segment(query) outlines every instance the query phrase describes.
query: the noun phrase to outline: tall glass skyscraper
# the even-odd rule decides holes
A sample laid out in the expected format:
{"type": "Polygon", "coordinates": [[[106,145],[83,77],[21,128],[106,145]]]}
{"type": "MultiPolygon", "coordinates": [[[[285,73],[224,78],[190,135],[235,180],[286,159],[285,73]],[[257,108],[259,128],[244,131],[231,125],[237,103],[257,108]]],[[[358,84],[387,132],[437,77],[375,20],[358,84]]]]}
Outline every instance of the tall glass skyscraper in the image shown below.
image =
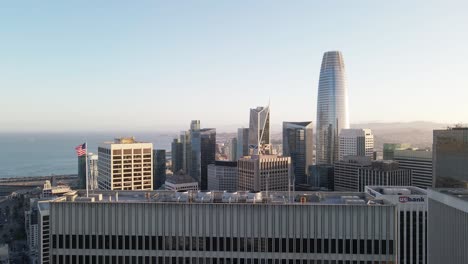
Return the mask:
{"type": "Polygon", "coordinates": [[[319,82],[317,107],[316,156],[316,164],[333,164],[338,158],[338,136],[341,129],[349,128],[348,109],[348,96],[346,84],[344,60],[341,52],[337,51],[324,52],[321,68],[319,82]]]}
{"type": "Polygon", "coordinates": [[[308,167],[313,165],[313,125],[311,121],[306,121],[304,122],[283,122],[283,156],[291,157],[293,177],[293,184],[306,184],[307,182],[308,167]]]}
{"type": "Polygon", "coordinates": [[[263,153],[269,146],[270,142],[270,110],[269,106],[265,107],[258,107],[254,109],[250,109],[249,134],[248,132],[249,140],[249,149],[253,149],[253,154],[263,153]]]}

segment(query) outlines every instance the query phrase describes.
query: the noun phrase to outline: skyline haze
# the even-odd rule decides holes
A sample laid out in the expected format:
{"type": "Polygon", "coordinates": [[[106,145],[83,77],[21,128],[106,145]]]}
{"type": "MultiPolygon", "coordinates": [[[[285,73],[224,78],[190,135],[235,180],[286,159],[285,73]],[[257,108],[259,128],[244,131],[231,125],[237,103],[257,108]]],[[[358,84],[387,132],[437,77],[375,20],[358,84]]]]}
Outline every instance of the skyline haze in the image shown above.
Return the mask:
{"type": "Polygon", "coordinates": [[[280,124],[284,121],[316,120],[316,106],[321,57],[324,51],[340,50],[346,58],[350,123],[360,123],[375,120],[386,122],[405,122],[419,120],[447,123],[468,123],[464,101],[468,96],[468,82],[464,77],[464,69],[468,68],[468,36],[462,33],[468,20],[464,13],[468,3],[461,1],[438,2],[434,1],[393,1],[389,3],[377,3],[372,1],[315,3],[306,1],[284,4],[278,1],[234,2],[194,2],[183,5],[145,1],[134,3],[104,1],[97,3],[33,3],[26,8],[17,3],[5,3],[0,10],[0,27],[2,33],[0,70],[4,73],[0,81],[1,91],[0,132],[29,131],[105,131],[114,130],[175,131],[183,129],[193,119],[200,119],[206,127],[248,126],[248,109],[271,101],[271,125],[280,124]]]}

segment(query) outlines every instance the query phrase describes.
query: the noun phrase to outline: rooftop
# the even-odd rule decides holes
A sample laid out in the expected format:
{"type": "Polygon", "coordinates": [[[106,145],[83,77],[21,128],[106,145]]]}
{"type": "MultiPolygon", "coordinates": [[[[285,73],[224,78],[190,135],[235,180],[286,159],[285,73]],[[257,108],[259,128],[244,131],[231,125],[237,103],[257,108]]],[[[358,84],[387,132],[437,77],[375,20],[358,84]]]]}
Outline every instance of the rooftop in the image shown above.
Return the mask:
{"type": "Polygon", "coordinates": [[[168,176],[166,179],[166,182],[171,182],[169,183],[177,184],[188,183],[197,182],[196,180],[189,175],[185,174],[176,174],[172,176],[168,176]]]}
{"type": "Polygon", "coordinates": [[[370,189],[375,192],[382,195],[427,195],[427,194],[426,190],[417,187],[409,186],[366,186],[366,189],[370,189]]]}
{"type": "Polygon", "coordinates": [[[355,192],[270,192],[256,192],[240,191],[232,193],[224,191],[186,191],[182,192],[166,191],[95,191],[87,197],[85,191],[82,190],[65,195],[66,199],[61,201],[55,200],[54,202],[94,202],[145,203],[248,203],[271,204],[305,204],[314,205],[318,204],[337,205],[360,205],[365,206],[388,205],[385,201],[377,200],[363,193],[355,192]]]}
{"type": "Polygon", "coordinates": [[[435,191],[437,191],[443,194],[445,194],[458,199],[468,202],[468,189],[465,189],[458,188],[454,189],[435,189],[435,191]]]}

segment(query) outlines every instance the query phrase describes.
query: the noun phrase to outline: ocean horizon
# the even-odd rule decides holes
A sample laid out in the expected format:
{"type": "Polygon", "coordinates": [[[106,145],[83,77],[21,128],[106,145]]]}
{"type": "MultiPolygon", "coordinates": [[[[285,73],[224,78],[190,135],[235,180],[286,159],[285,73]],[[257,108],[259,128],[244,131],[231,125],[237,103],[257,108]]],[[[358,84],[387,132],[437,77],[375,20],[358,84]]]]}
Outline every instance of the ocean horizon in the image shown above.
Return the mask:
{"type": "Polygon", "coordinates": [[[179,135],[176,132],[172,133],[145,132],[135,133],[116,133],[106,132],[86,133],[70,132],[56,133],[38,132],[36,133],[0,133],[0,178],[41,176],[77,174],[78,170],[78,163],[76,154],[74,148],[78,145],[87,142],[88,146],[88,152],[97,153],[97,149],[100,144],[106,141],[112,141],[115,137],[130,136],[134,136],[138,141],[152,142],[155,149],[163,149],[170,151],[172,140],[179,135]]]}

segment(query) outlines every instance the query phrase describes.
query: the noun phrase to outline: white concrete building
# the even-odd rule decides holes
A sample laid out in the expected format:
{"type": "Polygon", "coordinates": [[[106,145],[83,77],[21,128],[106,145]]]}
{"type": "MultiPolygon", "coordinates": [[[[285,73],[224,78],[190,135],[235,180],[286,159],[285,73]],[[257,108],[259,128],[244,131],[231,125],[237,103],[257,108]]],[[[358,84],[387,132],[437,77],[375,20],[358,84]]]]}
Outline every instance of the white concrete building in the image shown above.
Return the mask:
{"type": "Polygon", "coordinates": [[[374,147],[374,137],[370,129],[342,129],[339,135],[339,160],[343,160],[344,156],[362,156],[373,157],[374,147]]]}
{"type": "Polygon", "coordinates": [[[99,189],[114,190],[153,190],[153,159],[152,155],[153,143],[136,142],[134,138],[119,138],[111,142],[107,142],[101,145],[98,149],[98,181],[99,189]]]}
{"type": "Polygon", "coordinates": [[[284,157],[273,155],[253,155],[251,156],[245,156],[239,159],[238,164],[238,174],[239,178],[238,185],[238,190],[249,191],[264,191],[268,190],[275,191],[287,191],[293,183],[291,180],[291,161],[290,157],[284,157]]]}
{"type": "MultiPolygon", "coordinates": [[[[376,263],[396,263],[397,235],[399,227],[396,223],[396,205],[359,193],[345,193],[303,192],[290,196],[288,192],[240,192],[234,193],[218,192],[128,191],[119,191],[119,200],[115,200],[116,191],[96,191],[103,195],[96,199],[84,200],[79,198],[50,203],[50,219],[51,257],[54,263],[114,263],[119,264],[156,263],[160,264],[175,263],[227,263],[238,264],[342,263],[345,259],[359,264],[376,263]]],[[[85,193],[80,190],[80,197],[85,193]]]]}
{"type": "Polygon", "coordinates": [[[427,230],[428,216],[428,202],[426,190],[420,188],[409,186],[366,186],[365,192],[377,200],[384,200],[396,206],[397,213],[396,224],[399,227],[396,236],[397,236],[398,246],[396,247],[397,263],[404,264],[411,264],[415,263],[424,264],[428,263],[428,253],[427,248],[428,234],[427,230]]]}

